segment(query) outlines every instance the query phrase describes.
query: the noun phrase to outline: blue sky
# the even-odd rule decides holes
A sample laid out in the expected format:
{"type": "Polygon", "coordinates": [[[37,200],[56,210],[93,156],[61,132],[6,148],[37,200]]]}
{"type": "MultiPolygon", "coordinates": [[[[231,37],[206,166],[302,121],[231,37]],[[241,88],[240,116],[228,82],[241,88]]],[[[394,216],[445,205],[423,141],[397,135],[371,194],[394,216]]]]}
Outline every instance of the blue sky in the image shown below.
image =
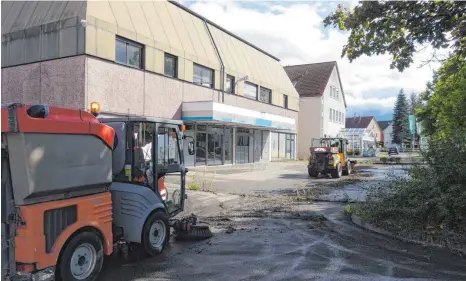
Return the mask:
{"type": "Polygon", "coordinates": [[[350,63],[346,58],[341,58],[341,52],[347,38],[348,34],[329,27],[324,29],[322,21],[326,15],[336,9],[338,3],[351,7],[357,4],[357,1],[243,1],[221,0],[199,1],[178,0],[182,4],[279,58],[283,65],[288,65],[332,61],[337,61],[348,105],[347,116],[360,115],[374,115],[379,120],[391,120],[393,106],[397,94],[402,87],[407,94],[414,92],[418,93],[425,89],[425,84],[432,78],[432,72],[439,66],[430,64],[419,69],[420,63],[428,58],[431,50],[428,48],[414,57],[414,64],[402,73],[389,69],[390,59],[388,55],[373,57],[362,57],[350,63]]]}

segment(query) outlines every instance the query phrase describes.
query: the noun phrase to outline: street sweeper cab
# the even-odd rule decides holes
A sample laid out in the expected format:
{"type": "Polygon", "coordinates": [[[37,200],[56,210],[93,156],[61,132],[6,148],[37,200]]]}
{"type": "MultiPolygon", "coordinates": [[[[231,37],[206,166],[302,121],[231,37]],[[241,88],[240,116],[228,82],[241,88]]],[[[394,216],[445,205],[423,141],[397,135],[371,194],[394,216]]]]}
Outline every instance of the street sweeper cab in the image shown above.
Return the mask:
{"type": "MultiPolygon", "coordinates": [[[[194,154],[193,141],[185,141],[183,134],[183,124],[179,121],[141,117],[114,117],[98,116],[95,104],[91,106],[92,114],[86,111],[51,107],[44,105],[2,104],[1,116],[2,140],[2,195],[2,280],[83,280],[88,281],[96,279],[102,267],[104,256],[117,252],[127,253],[129,243],[140,243],[144,251],[153,256],[162,252],[169,241],[171,227],[175,229],[175,233],[187,233],[196,222],[195,217],[175,220],[174,216],[183,210],[185,196],[185,178],[187,170],[184,166],[184,146],[189,154],[194,154]],[[159,191],[166,188],[165,196],[159,191]]],[[[203,239],[212,235],[208,229],[204,228],[203,239]]]]}

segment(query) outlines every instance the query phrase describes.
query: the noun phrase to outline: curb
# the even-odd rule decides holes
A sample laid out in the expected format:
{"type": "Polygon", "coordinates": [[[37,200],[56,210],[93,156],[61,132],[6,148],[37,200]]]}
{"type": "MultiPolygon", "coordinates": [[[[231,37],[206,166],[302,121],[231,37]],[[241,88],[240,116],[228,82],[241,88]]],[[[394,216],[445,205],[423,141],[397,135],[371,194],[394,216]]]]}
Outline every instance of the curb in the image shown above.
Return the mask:
{"type": "Polygon", "coordinates": [[[360,217],[353,214],[351,214],[351,221],[356,225],[364,229],[369,231],[396,239],[405,242],[439,249],[447,249],[463,257],[466,257],[466,248],[463,249],[451,247],[447,247],[443,245],[434,243],[430,243],[419,240],[410,239],[399,236],[389,232],[385,230],[363,221],[360,217]]]}

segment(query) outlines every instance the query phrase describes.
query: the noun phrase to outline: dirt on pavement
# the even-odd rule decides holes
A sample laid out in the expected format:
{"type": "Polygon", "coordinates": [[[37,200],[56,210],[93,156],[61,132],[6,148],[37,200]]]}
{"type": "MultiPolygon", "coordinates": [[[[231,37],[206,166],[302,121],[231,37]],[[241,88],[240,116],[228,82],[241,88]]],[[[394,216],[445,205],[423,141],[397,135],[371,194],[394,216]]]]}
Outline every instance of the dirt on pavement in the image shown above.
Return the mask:
{"type": "MultiPolygon", "coordinates": [[[[148,258],[139,251],[133,251],[127,261],[110,258],[106,260],[100,281],[112,280],[304,280],[372,280],[452,280],[457,281],[466,280],[466,260],[446,250],[433,249],[407,243],[363,230],[354,225],[343,212],[345,204],[328,200],[319,202],[305,196],[297,196],[296,187],[304,180],[299,178],[300,172],[286,166],[280,173],[272,171],[277,179],[297,174],[298,179],[293,180],[281,189],[274,187],[264,191],[263,186],[259,186],[260,192],[225,194],[222,189],[239,184],[248,184],[248,180],[261,174],[257,171],[244,172],[239,176],[240,180],[234,179],[234,173],[227,174],[231,181],[222,177],[221,182],[227,186],[217,188],[222,192],[189,191],[185,211],[182,215],[196,214],[201,222],[209,224],[214,236],[207,240],[196,242],[180,242],[172,239],[168,247],[160,256],[148,258]]],[[[322,184],[328,184],[328,192],[322,192],[323,196],[338,190],[345,190],[346,184],[340,185],[331,179],[321,179],[320,181],[308,180],[303,189],[322,189],[322,184]]],[[[262,184],[273,182],[273,178],[268,173],[262,180],[262,184]]],[[[378,171],[372,171],[373,175],[366,173],[369,180],[378,176],[378,171]]],[[[359,184],[355,176],[349,186],[359,184]]],[[[257,180],[250,180],[249,185],[257,184],[257,180]]]]}
{"type": "MultiPolygon", "coordinates": [[[[298,202],[284,196],[255,197],[208,194],[210,207],[206,206],[199,219],[209,224],[214,235],[211,239],[198,242],[181,242],[173,241],[162,255],[154,258],[148,258],[136,251],[132,253],[129,260],[123,263],[119,262],[107,261],[100,280],[415,280],[466,280],[466,260],[448,252],[405,243],[362,230],[352,224],[342,211],[342,204],[325,202],[316,203],[298,202]]],[[[191,192],[190,197],[193,202],[205,200],[203,192],[191,192]]],[[[187,214],[195,209],[188,207],[187,214]]]]}

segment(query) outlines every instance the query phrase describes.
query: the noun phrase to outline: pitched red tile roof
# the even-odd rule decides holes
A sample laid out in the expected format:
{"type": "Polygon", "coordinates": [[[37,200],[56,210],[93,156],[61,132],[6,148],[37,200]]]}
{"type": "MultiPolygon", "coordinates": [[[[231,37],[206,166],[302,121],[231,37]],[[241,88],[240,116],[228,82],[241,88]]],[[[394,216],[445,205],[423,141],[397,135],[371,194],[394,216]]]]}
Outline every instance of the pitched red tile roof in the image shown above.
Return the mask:
{"type": "MultiPolygon", "coordinates": [[[[327,62],[307,64],[299,65],[285,66],[284,68],[294,86],[301,97],[312,97],[321,96],[324,92],[333,70],[336,66],[338,76],[340,80],[340,78],[338,67],[336,61],[330,61],[332,62],[327,62]]],[[[344,100],[346,106],[346,100],[344,94],[342,93],[344,100]]],[[[343,88],[340,81],[340,85],[343,92],[343,88]]]]}
{"type": "Polygon", "coordinates": [[[367,128],[374,117],[375,116],[357,116],[359,117],[346,118],[345,128],[367,128]]]}

